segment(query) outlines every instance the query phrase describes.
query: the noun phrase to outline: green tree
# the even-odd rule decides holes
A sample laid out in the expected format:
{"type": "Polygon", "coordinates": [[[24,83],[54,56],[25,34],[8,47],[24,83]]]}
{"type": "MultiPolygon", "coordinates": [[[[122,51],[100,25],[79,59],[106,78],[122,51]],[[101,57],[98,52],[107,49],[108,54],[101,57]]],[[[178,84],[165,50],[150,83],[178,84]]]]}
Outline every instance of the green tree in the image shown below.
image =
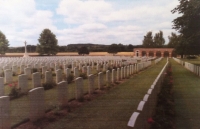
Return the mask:
{"type": "Polygon", "coordinates": [[[131,44],[130,43],[127,47],[127,51],[129,52],[133,52],[133,50],[134,46],[131,44]]]}
{"type": "Polygon", "coordinates": [[[40,35],[39,40],[38,38],[39,44],[37,44],[37,52],[41,55],[45,54],[50,55],[56,55],[58,51],[58,47],[57,42],[58,42],[56,38],[55,34],[52,33],[51,30],[47,29],[44,29],[40,35]]]}
{"type": "Polygon", "coordinates": [[[5,35],[0,31],[0,54],[4,55],[8,49],[9,43],[9,41],[7,40],[5,35]]]}
{"type": "Polygon", "coordinates": [[[89,51],[87,47],[83,46],[78,49],[78,54],[81,55],[89,54],[89,51]]]}
{"type": "Polygon", "coordinates": [[[148,32],[147,33],[145,37],[144,35],[143,46],[143,47],[150,48],[156,47],[155,46],[153,40],[152,32],[150,31],[148,32]]]}
{"type": "Polygon", "coordinates": [[[156,33],[154,37],[154,47],[160,48],[164,46],[165,42],[165,39],[163,37],[163,32],[161,31],[157,33],[156,33]]]}
{"type": "Polygon", "coordinates": [[[181,43],[181,35],[177,35],[176,33],[172,32],[170,36],[168,36],[169,41],[167,45],[169,49],[170,48],[176,48],[178,45],[179,44],[181,43]]]}
{"type": "Polygon", "coordinates": [[[122,52],[125,51],[125,46],[123,44],[119,43],[118,46],[118,52],[122,52]]]}
{"type": "Polygon", "coordinates": [[[198,0],[179,0],[179,4],[180,3],[177,7],[172,10],[172,13],[177,13],[182,14],[182,15],[173,20],[173,29],[177,30],[182,36],[182,40],[181,41],[176,48],[177,52],[182,52],[177,54],[181,54],[190,55],[200,54],[200,1],[198,0]]]}
{"type": "Polygon", "coordinates": [[[112,54],[113,54],[113,55],[118,53],[120,50],[119,46],[116,44],[112,44],[108,47],[107,52],[112,54]]]}

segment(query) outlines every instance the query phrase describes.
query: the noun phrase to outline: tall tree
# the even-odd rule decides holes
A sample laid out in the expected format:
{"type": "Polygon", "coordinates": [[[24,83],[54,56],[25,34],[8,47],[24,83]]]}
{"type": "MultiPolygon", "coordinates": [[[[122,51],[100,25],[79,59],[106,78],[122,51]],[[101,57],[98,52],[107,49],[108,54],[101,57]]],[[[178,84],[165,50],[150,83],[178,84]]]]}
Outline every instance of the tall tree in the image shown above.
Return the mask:
{"type": "Polygon", "coordinates": [[[163,36],[163,32],[161,31],[157,33],[156,33],[154,37],[154,46],[158,48],[160,48],[164,46],[165,42],[165,40],[163,36]]]}
{"type": "MultiPolygon", "coordinates": [[[[177,13],[182,14],[182,15],[173,20],[173,29],[177,30],[182,36],[182,42],[180,42],[176,49],[182,51],[182,54],[190,55],[193,54],[200,54],[200,1],[198,0],[179,0],[179,4],[180,3],[177,7],[172,10],[172,13],[177,13]],[[183,50],[180,50],[181,49],[183,50]]],[[[181,54],[180,52],[179,54],[181,54]]]]}
{"type": "Polygon", "coordinates": [[[116,44],[111,44],[108,48],[108,53],[110,53],[114,55],[115,54],[117,54],[120,50],[119,46],[116,44]]]}
{"type": "Polygon", "coordinates": [[[40,35],[39,40],[38,38],[39,44],[37,44],[37,52],[41,55],[45,54],[50,55],[56,55],[58,51],[58,46],[57,42],[58,42],[56,38],[55,34],[52,33],[51,30],[47,29],[44,29],[40,35]]]}
{"type": "Polygon", "coordinates": [[[0,31],[0,54],[4,55],[8,49],[9,43],[9,41],[7,40],[5,35],[0,31]]]}
{"type": "Polygon", "coordinates": [[[150,48],[156,47],[155,46],[153,40],[152,32],[150,31],[148,32],[147,33],[145,37],[144,35],[143,46],[143,47],[150,48]]]}
{"type": "Polygon", "coordinates": [[[169,41],[167,45],[168,48],[175,48],[179,45],[177,44],[180,44],[182,35],[177,35],[176,33],[172,32],[170,36],[168,36],[169,41]]]}
{"type": "Polygon", "coordinates": [[[89,54],[89,51],[87,47],[83,46],[78,49],[78,54],[81,55],[89,54]]]}

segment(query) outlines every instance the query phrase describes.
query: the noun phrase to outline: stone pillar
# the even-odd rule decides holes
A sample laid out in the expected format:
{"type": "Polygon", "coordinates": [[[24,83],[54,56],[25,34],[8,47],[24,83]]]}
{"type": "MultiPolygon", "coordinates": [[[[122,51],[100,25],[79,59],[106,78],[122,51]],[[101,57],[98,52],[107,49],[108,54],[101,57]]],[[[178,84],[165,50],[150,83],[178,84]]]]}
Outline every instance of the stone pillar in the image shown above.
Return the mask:
{"type": "Polygon", "coordinates": [[[146,57],[149,57],[149,52],[146,52],[146,57]]]}
{"type": "Polygon", "coordinates": [[[154,52],[154,57],[156,57],[156,52],[154,52]]]}
{"type": "Polygon", "coordinates": [[[6,96],[1,96],[0,99],[0,129],[8,129],[12,128],[10,126],[10,97],[6,96]]]}
{"type": "Polygon", "coordinates": [[[164,52],[161,52],[161,57],[164,57],[164,52]]]}
{"type": "Polygon", "coordinates": [[[29,95],[30,105],[29,103],[30,109],[30,121],[35,122],[33,121],[37,121],[37,120],[42,118],[43,116],[44,118],[45,112],[45,107],[44,92],[44,88],[42,87],[39,87],[35,88],[29,91],[29,95]]]}
{"type": "Polygon", "coordinates": [[[172,57],[172,53],[170,51],[169,53],[169,57],[171,58],[172,57]]]}

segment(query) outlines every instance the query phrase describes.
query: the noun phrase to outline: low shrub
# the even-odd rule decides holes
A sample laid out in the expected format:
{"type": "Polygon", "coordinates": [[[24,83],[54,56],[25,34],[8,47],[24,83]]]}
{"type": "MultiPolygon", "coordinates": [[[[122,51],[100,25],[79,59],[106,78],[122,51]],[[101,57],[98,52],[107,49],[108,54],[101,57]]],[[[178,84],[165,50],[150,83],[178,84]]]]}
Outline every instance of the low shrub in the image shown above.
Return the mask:
{"type": "Polygon", "coordinates": [[[68,84],[72,83],[74,79],[74,75],[73,74],[69,74],[69,77],[68,75],[67,80],[68,84]]]}
{"type": "Polygon", "coordinates": [[[72,68],[72,67],[71,63],[69,66],[68,64],[68,68],[72,68]]]}
{"type": "Polygon", "coordinates": [[[13,99],[18,98],[20,95],[20,90],[21,89],[17,88],[17,82],[12,83],[7,85],[12,89],[10,89],[10,93],[8,94],[12,100],[13,99]]]}
{"type": "Polygon", "coordinates": [[[56,84],[55,82],[50,82],[52,83],[43,83],[42,85],[44,88],[44,90],[48,90],[53,88],[57,85],[56,84]]]}
{"type": "Polygon", "coordinates": [[[87,74],[85,73],[80,73],[79,77],[82,77],[83,79],[87,79],[87,74]]]}
{"type": "Polygon", "coordinates": [[[37,68],[33,68],[32,71],[34,73],[38,72],[38,69],[37,68]]]}
{"type": "Polygon", "coordinates": [[[187,55],[187,59],[196,59],[198,57],[194,56],[190,56],[192,55],[188,56],[187,55]]]}
{"type": "Polygon", "coordinates": [[[1,74],[0,72],[0,77],[4,77],[4,72],[2,72],[1,74]]]}

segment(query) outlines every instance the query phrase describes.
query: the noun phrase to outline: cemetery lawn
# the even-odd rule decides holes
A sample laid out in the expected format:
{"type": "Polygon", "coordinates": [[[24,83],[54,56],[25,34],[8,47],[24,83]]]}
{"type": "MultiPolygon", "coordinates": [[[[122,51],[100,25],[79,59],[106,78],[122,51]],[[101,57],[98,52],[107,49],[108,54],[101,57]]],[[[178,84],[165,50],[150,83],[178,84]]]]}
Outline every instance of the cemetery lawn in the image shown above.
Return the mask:
{"type": "Polygon", "coordinates": [[[197,59],[180,59],[182,60],[186,62],[187,62],[200,66],[200,57],[195,58],[197,59]]]}
{"type": "Polygon", "coordinates": [[[171,58],[173,76],[174,80],[174,96],[175,100],[176,120],[176,129],[199,129],[200,127],[199,120],[200,122],[200,79],[198,76],[184,68],[184,67],[177,63],[173,60],[171,58]]]}
{"type": "Polygon", "coordinates": [[[166,59],[164,59],[152,67],[149,68],[144,71],[143,71],[136,75],[132,76],[127,80],[126,80],[122,83],[112,88],[107,93],[102,95],[91,101],[83,104],[84,105],[75,110],[69,113],[63,118],[55,122],[47,124],[46,129],[63,129],[67,128],[74,129],[78,128],[79,129],[121,129],[130,128],[126,126],[134,110],[135,112],[139,103],[143,98],[147,91],[150,87],[163,67],[166,63],[166,59]]]}

